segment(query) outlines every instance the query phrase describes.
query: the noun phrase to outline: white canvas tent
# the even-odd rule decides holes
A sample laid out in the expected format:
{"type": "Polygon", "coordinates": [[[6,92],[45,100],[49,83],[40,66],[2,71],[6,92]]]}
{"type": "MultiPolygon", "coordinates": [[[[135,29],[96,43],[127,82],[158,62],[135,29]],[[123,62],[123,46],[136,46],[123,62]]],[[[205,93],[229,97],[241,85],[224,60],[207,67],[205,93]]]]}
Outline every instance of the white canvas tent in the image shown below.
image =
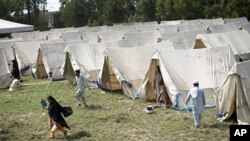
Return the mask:
{"type": "Polygon", "coordinates": [[[89,43],[93,43],[91,44],[95,43],[98,43],[100,40],[98,34],[99,36],[99,32],[82,32],[82,36],[83,40],[88,42],[89,43]]]}
{"type": "Polygon", "coordinates": [[[229,23],[235,23],[244,24],[248,24],[248,21],[246,17],[241,17],[237,18],[225,18],[224,21],[226,24],[229,23]]]}
{"type": "Polygon", "coordinates": [[[196,19],[192,20],[184,20],[180,23],[182,24],[187,25],[197,25],[202,23],[202,19],[196,19]]]}
{"type": "Polygon", "coordinates": [[[241,28],[245,30],[248,31],[249,35],[250,33],[250,24],[244,24],[240,27],[243,27],[241,28]]]}
{"type": "Polygon", "coordinates": [[[140,32],[153,32],[157,30],[157,25],[155,24],[151,25],[143,24],[144,25],[139,25],[137,26],[137,30],[140,32]]]}
{"type": "Polygon", "coordinates": [[[194,49],[201,48],[208,48],[224,46],[230,46],[234,54],[236,59],[239,57],[243,58],[245,60],[249,60],[250,58],[250,54],[249,56],[250,50],[250,36],[248,32],[244,30],[240,30],[236,31],[222,33],[210,34],[201,34],[197,35],[194,46],[193,47],[194,49]]]}
{"type": "Polygon", "coordinates": [[[192,48],[193,42],[194,44],[195,37],[199,34],[203,34],[207,33],[203,30],[198,30],[196,31],[184,32],[168,33],[160,33],[161,39],[162,41],[169,40],[172,42],[176,50],[177,49],[188,49],[192,48]]]}
{"type": "Polygon", "coordinates": [[[115,27],[114,26],[110,26],[104,25],[102,26],[95,26],[96,30],[96,31],[101,32],[115,31],[115,27]]]}
{"type": "Polygon", "coordinates": [[[99,35],[100,42],[109,42],[118,40],[122,40],[124,35],[124,32],[120,31],[108,31],[104,32],[100,32],[99,35]]]}
{"type": "Polygon", "coordinates": [[[62,39],[62,37],[61,32],[57,31],[50,31],[46,32],[47,36],[46,35],[47,40],[58,40],[62,39]]]}
{"type": "Polygon", "coordinates": [[[45,32],[34,32],[33,35],[33,39],[36,40],[47,40],[47,33],[45,32]]]}
{"type": "Polygon", "coordinates": [[[29,41],[40,40],[47,40],[47,37],[45,32],[33,31],[29,31],[31,32],[24,32],[16,33],[12,33],[11,36],[13,39],[17,39],[25,41],[29,41]]]}
{"type": "Polygon", "coordinates": [[[60,33],[62,34],[62,39],[66,42],[81,41],[83,40],[83,38],[80,32],[64,32],[60,33]]]}
{"type": "Polygon", "coordinates": [[[66,46],[65,51],[65,58],[62,66],[61,71],[65,79],[70,80],[68,81],[73,82],[75,76],[74,73],[75,70],[80,69],[83,74],[87,76],[88,75],[90,80],[96,80],[97,77],[103,61],[104,57],[103,53],[105,49],[105,46],[101,46],[101,44],[89,44],[79,43],[77,44],[70,44],[66,46]]]}
{"type": "Polygon", "coordinates": [[[80,32],[97,32],[98,30],[96,26],[91,26],[93,27],[87,26],[83,26],[85,27],[80,27],[78,28],[80,32]]]}
{"type": "Polygon", "coordinates": [[[72,27],[69,27],[65,28],[53,28],[49,31],[54,31],[58,32],[58,31],[63,33],[68,32],[77,32],[81,31],[77,28],[72,27]]]}
{"type": "Polygon", "coordinates": [[[68,44],[66,48],[65,49],[65,57],[61,70],[62,75],[63,73],[64,78],[71,82],[73,81],[75,76],[74,71],[78,69],[82,70],[81,71],[84,75],[88,75],[91,80],[96,80],[97,77],[102,66],[104,58],[104,54],[103,53],[107,47],[115,47],[113,48],[120,47],[131,47],[131,46],[127,40],[120,40],[116,41],[110,42],[91,44],[81,43],[74,43],[68,44]]]}
{"type": "Polygon", "coordinates": [[[10,86],[12,80],[11,77],[11,73],[9,69],[9,67],[7,61],[5,52],[3,48],[0,48],[0,89],[2,88],[6,88],[10,86]]]}
{"type": "Polygon", "coordinates": [[[22,32],[21,35],[22,40],[27,41],[33,41],[34,39],[34,35],[33,34],[37,32],[40,32],[38,31],[33,31],[29,32],[22,32]]]}
{"type": "Polygon", "coordinates": [[[14,45],[16,42],[20,42],[22,40],[18,39],[11,39],[7,40],[4,40],[0,41],[0,48],[3,48],[5,52],[7,55],[6,57],[8,64],[11,64],[11,60],[15,59],[14,46],[14,45]]]}
{"type": "Polygon", "coordinates": [[[221,18],[217,18],[215,19],[202,19],[201,23],[203,24],[216,25],[220,24],[224,24],[224,20],[221,18]]]}
{"type": "Polygon", "coordinates": [[[91,27],[87,26],[83,26],[85,27],[80,27],[78,28],[80,32],[97,32],[98,30],[96,26],[91,27]]]}
{"type": "Polygon", "coordinates": [[[159,65],[169,96],[171,99],[172,103],[176,103],[176,95],[178,91],[181,95],[177,101],[177,106],[180,110],[186,108],[184,101],[186,97],[189,90],[193,87],[192,84],[193,80],[198,80],[200,84],[200,87],[204,89],[206,98],[208,104],[215,105],[215,100],[214,89],[221,84],[227,76],[230,69],[235,62],[231,49],[228,47],[221,47],[221,48],[190,50],[189,49],[175,50],[157,49],[155,53],[152,57],[150,65],[146,76],[140,88],[137,92],[140,98],[147,100],[155,100],[156,96],[153,89],[152,84],[157,64],[159,65]]]}
{"type": "Polygon", "coordinates": [[[158,27],[159,32],[164,33],[173,33],[178,32],[178,25],[170,25],[160,24],[158,27]]]}
{"type": "Polygon", "coordinates": [[[170,40],[164,40],[166,41],[162,41],[154,45],[156,49],[157,48],[161,48],[164,49],[175,50],[175,48],[173,44],[170,40]]]}
{"type": "Polygon", "coordinates": [[[112,90],[110,91],[116,90],[123,89],[124,94],[131,98],[135,99],[135,94],[145,76],[148,66],[149,65],[151,56],[153,52],[154,48],[153,46],[138,46],[140,47],[120,48],[107,48],[106,55],[99,77],[99,87],[106,90],[112,90]]]}
{"type": "Polygon", "coordinates": [[[22,40],[22,33],[11,33],[11,38],[13,39],[17,39],[22,40]]]}
{"type": "Polygon", "coordinates": [[[140,46],[149,45],[153,45],[160,41],[160,35],[159,33],[155,31],[156,32],[134,32],[124,33],[124,39],[130,40],[128,41],[130,42],[132,46],[140,46]]]}
{"type": "Polygon", "coordinates": [[[201,30],[207,31],[206,30],[208,26],[208,24],[190,24],[184,25],[186,24],[180,24],[182,25],[178,25],[178,31],[181,32],[187,32],[201,30]]]}
{"type": "Polygon", "coordinates": [[[161,21],[160,25],[177,25],[181,24],[183,20],[175,20],[171,21],[161,21]]]}
{"type": "Polygon", "coordinates": [[[116,40],[113,41],[101,43],[99,43],[99,46],[112,47],[132,47],[131,43],[127,40],[125,39],[121,40],[118,40],[114,41],[116,40]]]}
{"type": "Polygon", "coordinates": [[[63,63],[64,57],[64,55],[65,43],[44,43],[46,44],[41,44],[41,45],[38,52],[36,63],[32,69],[32,71],[35,77],[38,78],[46,78],[48,77],[52,79],[53,80],[58,80],[63,79],[63,75],[62,77],[60,70],[63,63]]]}
{"type": "Polygon", "coordinates": [[[31,68],[35,65],[37,58],[39,48],[41,43],[46,43],[46,41],[24,41],[22,42],[16,42],[14,46],[16,57],[18,64],[19,68],[21,71],[22,75],[30,75],[31,73],[31,68]]]}
{"type": "Polygon", "coordinates": [[[229,23],[227,24],[212,25],[210,25],[208,26],[207,31],[209,33],[220,33],[229,32],[237,30],[239,30],[239,25],[238,25],[234,23],[229,23]]]}
{"type": "Polygon", "coordinates": [[[159,23],[156,21],[150,21],[146,22],[141,22],[141,25],[157,25],[159,23]]]}
{"type": "Polygon", "coordinates": [[[10,33],[17,32],[33,31],[34,29],[33,25],[22,24],[14,22],[8,21],[1,19],[0,20],[0,34],[10,33]]]}
{"type": "Polygon", "coordinates": [[[137,31],[136,27],[137,29],[137,26],[135,24],[131,23],[129,24],[124,24],[114,25],[117,31],[125,31],[123,32],[132,31],[137,31]]]}
{"type": "Polygon", "coordinates": [[[0,37],[0,41],[5,40],[9,40],[11,38],[7,37],[2,37],[1,39],[0,37]]]}
{"type": "Polygon", "coordinates": [[[250,86],[250,61],[244,61],[246,62],[241,62],[234,65],[230,71],[230,73],[227,77],[222,85],[216,89],[216,96],[217,96],[216,100],[217,110],[218,116],[220,120],[224,120],[228,119],[232,117],[233,113],[236,113],[237,117],[238,124],[250,124],[250,86]]]}

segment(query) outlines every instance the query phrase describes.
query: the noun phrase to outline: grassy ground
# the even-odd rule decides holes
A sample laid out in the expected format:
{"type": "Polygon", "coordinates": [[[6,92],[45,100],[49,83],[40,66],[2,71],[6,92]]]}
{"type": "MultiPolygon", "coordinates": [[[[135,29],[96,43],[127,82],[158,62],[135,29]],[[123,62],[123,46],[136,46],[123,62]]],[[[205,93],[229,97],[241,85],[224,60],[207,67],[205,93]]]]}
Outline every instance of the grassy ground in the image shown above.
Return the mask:
{"type": "Polygon", "coordinates": [[[36,80],[30,77],[23,77],[24,85],[22,89],[14,92],[10,92],[6,89],[0,90],[0,140],[18,140],[22,141],[35,140],[48,140],[48,116],[46,111],[41,108],[40,101],[41,99],[45,99],[49,95],[53,96],[63,105],[72,106],[74,111],[73,115],[65,119],[71,128],[67,137],[63,139],[63,134],[58,131],[56,134],[56,140],[72,140],[105,141],[117,140],[132,141],[191,141],[195,140],[200,141],[225,141],[229,140],[229,125],[233,122],[219,122],[213,117],[216,113],[216,109],[206,109],[203,114],[202,125],[200,129],[195,128],[191,113],[177,111],[170,109],[165,109],[162,107],[157,108],[153,114],[146,114],[143,110],[147,105],[152,104],[141,100],[137,100],[133,101],[125,96],[118,93],[104,93],[98,89],[89,91],[86,92],[87,101],[90,108],[76,107],[76,101],[74,94],[76,87],[70,90],[70,86],[67,81],[52,82],[48,87],[48,80],[36,80]]]}

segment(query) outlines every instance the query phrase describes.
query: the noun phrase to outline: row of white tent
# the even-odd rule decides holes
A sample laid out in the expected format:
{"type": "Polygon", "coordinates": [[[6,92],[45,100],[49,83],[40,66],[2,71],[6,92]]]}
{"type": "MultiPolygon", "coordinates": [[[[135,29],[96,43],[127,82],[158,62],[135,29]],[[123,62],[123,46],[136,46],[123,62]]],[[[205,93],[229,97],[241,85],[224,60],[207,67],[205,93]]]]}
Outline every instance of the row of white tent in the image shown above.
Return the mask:
{"type": "MultiPolygon", "coordinates": [[[[132,47],[133,46],[138,46],[155,44],[162,41],[170,40],[173,44],[176,49],[180,49],[191,48],[195,39],[198,34],[216,34],[214,33],[209,33],[204,30],[194,30],[196,31],[182,32],[169,33],[165,32],[130,32],[126,33],[118,31],[108,32],[104,32],[100,33],[96,32],[85,32],[83,38],[81,33],[77,32],[67,32],[63,33],[63,38],[59,38],[55,40],[43,40],[46,41],[52,41],[71,42],[82,42],[91,44],[102,43],[110,42],[118,40],[128,40],[132,47]]],[[[239,29],[237,28],[228,28],[227,32],[235,31],[239,31],[239,29]]],[[[40,40],[27,40],[27,42],[30,41],[42,41],[40,40]]],[[[18,38],[14,40],[19,40],[23,41],[23,39],[18,38]]],[[[223,34],[226,32],[221,32],[219,32],[223,34]]],[[[241,31],[245,31],[247,30],[243,30],[241,31]]],[[[250,28],[250,23],[249,26],[250,28]]]]}
{"type": "MultiPolygon", "coordinates": [[[[243,62],[235,64],[235,60],[232,50],[228,47],[219,47],[208,49],[203,49],[191,50],[187,49],[181,50],[170,50],[157,47],[155,49],[149,46],[143,47],[117,48],[107,48],[108,55],[105,58],[100,73],[98,73],[96,69],[93,75],[100,74],[99,78],[104,85],[110,87],[107,89],[114,90],[123,89],[126,95],[132,98],[139,97],[148,100],[152,100],[156,98],[152,87],[153,76],[157,65],[159,65],[161,69],[165,84],[167,86],[170,98],[173,102],[175,93],[180,91],[182,100],[185,98],[188,91],[192,86],[192,80],[196,79],[200,81],[201,86],[205,91],[207,102],[217,105],[217,108],[220,113],[226,114],[226,118],[228,118],[232,115],[234,111],[237,111],[238,119],[240,123],[249,123],[249,88],[250,78],[249,73],[250,61],[243,62]],[[217,102],[215,103],[215,96],[217,96],[217,102]]],[[[1,49],[1,65],[1,70],[6,70],[6,72],[0,71],[5,75],[1,79],[2,84],[9,84],[6,82],[10,81],[10,77],[7,62],[2,60],[7,60],[3,49],[1,49]]],[[[179,102],[177,107],[187,107],[183,102],[179,102]]],[[[69,65],[73,66],[74,65],[66,61],[64,66],[69,65]]],[[[86,69],[84,67],[80,66],[78,66],[82,70],[86,69]]],[[[75,51],[80,52],[80,48],[75,51]]],[[[76,61],[76,64],[81,63],[76,61]]],[[[75,44],[71,46],[74,48],[75,44]]]]}
{"type": "Polygon", "coordinates": [[[201,23],[202,19],[194,20],[187,21],[174,24],[167,24],[167,21],[160,24],[155,23],[157,22],[148,22],[148,24],[137,23],[133,24],[122,24],[111,26],[90,27],[70,28],[55,29],[48,31],[41,32],[37,31],[33,32],[13,33],[11,37],[15,39],[30,40],[55,40],[74,41],[85,41],[89,43],[97,43],[102,42],[111,41],[115,39],[120,40],[126,36],[125,34],[131,34],[140,32],[144,33],[146,32],[156,34],[167,33],[191,32],[194,31],[201,31],[209,33],[216,33],[227,32],[229,31],[243,29],[249,32],[250,30],[250,25],[246,18],[242,17],[243,18],[238,18],[226,23],[222,19],[222,18],[217,19],[205,20],[207,22],[202,22],[201,23]],[[220,19],[222,22],[213,22],[220,19]]]}
{"type": "MultiPolygon", "coordinates": [[[[36,64],[34,72],[41,70],[37,69],[40,65],[42,60],[38,58],[42,58],[49,64],[45,64],[46,68],[50,68],[50,70],[47,69],[47,73],[50,72],[59,71],[58,67],[61,68],[64,52],[65,47],[67,46],[67,52],[78,52],[72,55],[71,60],[76,60],[73,56],[78,56],[75,58],[83,58],[81,60],[86,60],[90,59],[88,62],[92,62],[90,60],[99,60],[103,56],[102,54],[107,47],[127,47],[150,46],[160,46],[169,50],[197,48],[210,48],[224,46],[230,46],[235,56],[243,58],[245,60],[249,60],[249,53],[250,49],[249,46],[250,42],[249,37],[250,39],[249,33],[243,30],[235,31],[223,33],[209,34],[198,34],[192,42],[180,37],[179,38],[173,34],[172,37],[169,34],[165,41],[157,42],[151,41],[145,42],[138,37],[131,38],[109,42],[102,43],[90,44],[83,42],[74,42],[52,41],[21,41],[15,40],[1,41],[0,43],[8,55],[7,58],[9,65],[14,57],[13,48],[14,47],[16,56],[20,69],[23,69],[29,66],[33,66],[36,64]],[[82,48],[86,50],[78,51],[73,51],[79,49],[77,48],[82,48]],[[61,58],[56,61],[55,56],[61,56],[61,58]],[[176,43],[173,41],[177,39],[176,43]],[[56,66],[55,61],[57,64],[56,66]],[[54,66],[54,68],[51,67],[54,66]]],[[[96,64],[92,64],[92,67],[87,67],[86,71],[87,70],[93,70],[94,67],[100,69],[100,65],[103,62],[97,62],[96,64]]],[[[47,77],[38,73],[37,73],[36,74],[40,78],[47,77]]],[[[77,67],[72,67],[75,69],[77,67]]],[[[59,74],[55,76],[59,76],[59,74]]]]}
{"type": "Polygon", "coordinates": [[[81,31],[77,29],[76,31],[57,31],[35,32],[13,33],[12,35],[14,39],[31,40],[58,40],[60,39],[66,41],[83,41],[81,40],[91,43],[96,43],[109,41],[113,39],[113,38],[117,39],[121,39],[128,34],[149,32],[149,33],[153,32],[153,34],[157,34],[168,33],[168,34],[175,33],[185,34],[185,32],[200,31],[202,31],[208,33],[216,33],[227,32],[229,31],[243,29],[249,32],[250,30],[250,23],[239,25],[232,23],[231,24],[211,25],[185,25],[181,27],[166,25],[168,26],[161,26],[159,29],[155,28],[151,30],[147,30],[139,31],[135,29],[136,30],[131,30],[130,32],[126,31],[112,30],[99,32],[91,31],[81,31]]]}
{"type": "MultiPolygon", "coordinates": [[[[187,108],[183,101],[188,91],[192,86],[192,81],[196,79],[200,81],[201,87],[205,89],[206,96],[208,103],[219,105],[224,105],[221,107],[217,106],[219,112],[223,114],[227,113],[230,118],[229,112],[230,108],[226,107],[221,99],[215,102],[216,93],[221,92],[216,96],[228,94],[225,87],[232,88],[228,86],[233,79],[229,79],[233,67],[236,62],[234,58],[240,57],[245,60],[249,60],[250,46],[249,42],[250,36],[248,32],[244,30],[236,30],[236,31],[220,33],[204,34],[197,33],[192,35],[192,32],[183,37],[175,36],[176,33],[166,35],[166,39],[162,38],[155,40],[155,35],[151,36],[148,33],[146,37],[141,34],[128,38],[106,42],[96,43],[87,43],[83,41],[66,42],[61,40],[47,41],[24,41],[16,39],[5,41],[0,41],[1,50],[1,70],[0,83],[1,88],[7,87],[10,82],[10,73],[8,65],[15,56],[21,69],[30,67],[33,71],[35,77],[40,78],[48,77],[48,73],[52,73],[52,78],[57,79],[64,78],[72,82],[74,75],[74,70],[79,69],[92,80],[97,80],[99,86],[104,89],[113,91],[122,89],[124,94],[134,99],[138,97],[147,100],[152,100],[156,98],[152,86],[152,81],[156,66],[159,65],[164,78],[164,82],[166,86],[172,102],[175,100],[175,96],[177,92],[181,93],[180,101],[177,106],[180,108],[187,108]],[[185,38],[191,35],[194,36],[192,42],[185,38]],[[6,47],[2,47],[3,43],[6,47]]],[[[250,123],[249,120],[241,116],[240,122],[250,123]]],[[[247,112],[249,106],[239,106],[247,112]]],[[[245,67],[249,66],[246,61],[242,63],[245,67]]],[[[236,94],[242,86],[237,87],[237,91],[232,94],[236,94]]],[[[247,97],[248,90],[246,87],[244,91],[247,97]]],[[[250,104],[246,100],[245,105],[250,104]]],[[[25,72],[30,74],[30,70],[25,72]]],[[[247,86],[247,82],[243,86],[247,86]]],[[[231,108],[237,108],[232,106],[231,108]]]]}

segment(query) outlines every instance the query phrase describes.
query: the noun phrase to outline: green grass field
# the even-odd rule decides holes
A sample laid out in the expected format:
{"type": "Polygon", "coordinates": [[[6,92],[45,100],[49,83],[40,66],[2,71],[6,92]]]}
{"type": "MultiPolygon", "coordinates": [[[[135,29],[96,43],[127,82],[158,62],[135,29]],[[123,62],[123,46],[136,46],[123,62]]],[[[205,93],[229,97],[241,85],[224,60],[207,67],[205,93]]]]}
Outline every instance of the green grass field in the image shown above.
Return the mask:
{"type": "Polygon", "coordinates": [[[200,141],[229,141],[229,125],[233,123],[232,121],[224,122],[217,121],[214,117],[216,113],[216,109],[206,109],[203,114],[202,125],[200,129],[195,128],[191,113],[169,109],[165,109],[161,107],[156,108],[154,114],[148,114],[142,111],[151,103],[140,100],[136,100],[134,101],[123,95],[118,93],[104,93],[98,89],[86,91],[86,98],[90,108],[76,107],[76,101],[74,94],[76,87],[71,89],[68,81],[62,81],[52,82],[49,86],[47,80],[39,80],[28,77],[23,77],[23,86],[21,90],[10,92],[6,89],[0,90],[0,141],[11,140],[15,141],[18,140],[22,141],[35,140],[48,140],[49,127],[48,126],[48,115],[46,110],[42,109],[40,102],[41,99],[45,99],[49,95],[54,96],[62,106],[72,106],[74,111],[73,115],[65,119],[71,128],[66,139],[60,131],[56,132],[56,140],[66,140],[111,141],[111,140],[118,141],[124,140],[125,141],[191,141],[195,140],[200,141]]]}

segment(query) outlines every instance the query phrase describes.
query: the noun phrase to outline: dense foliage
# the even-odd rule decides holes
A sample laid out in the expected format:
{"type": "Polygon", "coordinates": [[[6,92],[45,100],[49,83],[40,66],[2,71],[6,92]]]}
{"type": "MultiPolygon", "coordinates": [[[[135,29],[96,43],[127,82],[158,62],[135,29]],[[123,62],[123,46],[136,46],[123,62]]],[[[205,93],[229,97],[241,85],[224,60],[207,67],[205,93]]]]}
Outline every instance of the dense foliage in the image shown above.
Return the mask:
{"type": "MultiPolygon", "coordinates": [[[[202,18],[216,18],[220,17],[225,18],[245,17],[250,18],[250,0],[60,0],[61,6],[60,11],[56,15],[56,27],[68,27],[72,26],[77,27],[88,25],[90,26],[111,25],[115,23],[130,22],[138,22],[157,21],[159,22],[165,20],[178,20],[182,19],[187,20],[202,18]]],[[[25,23],[32,24],[39,29],[43,29],[45,24],[43,14],[44,7],[46,6],[47,0],[0,0],[0,18],[25,23]]]]}

